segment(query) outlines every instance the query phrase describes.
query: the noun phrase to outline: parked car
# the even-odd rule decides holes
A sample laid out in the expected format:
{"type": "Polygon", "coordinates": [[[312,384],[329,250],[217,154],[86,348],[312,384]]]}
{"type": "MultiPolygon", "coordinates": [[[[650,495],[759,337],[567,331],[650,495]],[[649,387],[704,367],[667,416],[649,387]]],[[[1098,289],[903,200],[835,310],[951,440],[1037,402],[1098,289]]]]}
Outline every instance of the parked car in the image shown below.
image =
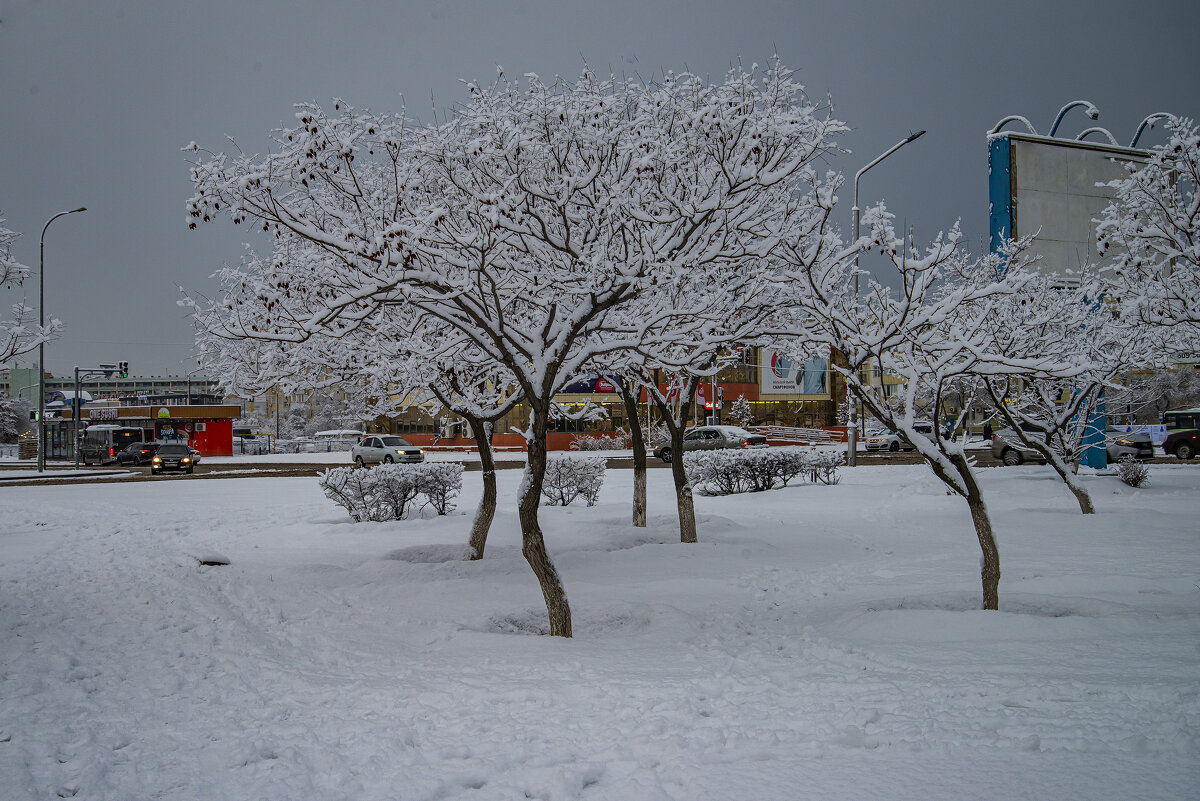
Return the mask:
{"type": "Polygon", "coordinates": [[[179,470],[189,474],[193,472],[194,465],[190,448],[186,444],[176,443],[165,443],[159,446],[157,453],[151,458],[151,474],[157,474],[167,470],[179,470]]]}
{"type": "MultiPolygon", "coordinates": [[[[1111,463],[1116,463],[1123,457],[1129,455],[1140,461],[1153,458],[1154,454],[1152,439],[1147,433],[1123,432],[1110,428],[1106,432],[1106,450],[1107,460],[1111,463]]],[[[1019,465],[1027,461],[1045,462],[1041,453],[1023,444],[1013,428],[1006,428],[994,433],[991,447],[993,456],[1007,465],[1019,465]]],[[[1027,427],[1025,431],[1031,431],[1033,427],[1027,427]]]]}
{"type": "Polygon", "coordinates": [[[122,465],[143,465],[149,463],[159,448],[159,442],[139,442],[132,443],[117,453],[116,458],[117,462],[122,465]]]}
{"type": "MultiPolygon", "coordinates": [[[[992,456],[1007,465],[1014,466],[1022,464],[1027,460],[1042,461],[1043,457],[1039,452],[1023,444],[1014,428],[1004,428],[993,433],[991,444],[992,456]]],[[[1023,430],[1029,433],[1036,433],[1032,426],[1022,426],[1023,430]]]]}
{"type": "Polygon", "coordinates": [[[1106,446],[1107,458],[1110,463],[1119,462],[1124,456],[1131,456],[1140,461],[1148,460],[1154,458],[1154,446],[1149,434],[1137,432],[1124,432],[1109,428],[1106,433],[1106,446]]]}
{"type": "Polygon", "coordinates": [[[1167,432],[1163,445],[1163,449],[1166,454],[1189,460],[1195,457],[1200,443],[1200,408],[1168,411],[1164,416],[1167,432]]]}
{"type": "MultiPolygon", "coordinates": [[[[735,448],[766,447],[766,436],[752,433],[738,426],[714,425],[694,428],[685,434],[683,444],[684,451],[735,448]]],[[[653,455],[664,462],[671,463],[673,456],[670,442],[656,446],[653,455]]]]}
{"type": "Polygon", "coordinates": [[[360,468],[368,464],[391,463],[419,463],[424,461],[424,451],[398,435],[368,435],[351,449],[351,461],[360,468]]]}
{"type": "MultiPolygon", "coordinates": [[[[886,430],[878,430],[874,433],[868,432],[866,447],[868,451],[885,451],[896,452],[900,450],[911,450],[915,449],[897,431],[886,430]]],[[[934,436],[933,424],[926,422],[916,422],[913,427],[921,434],[932,440],[934,436]]]]}
{"type": "Polygon", "coordinates": [[[192,465],[199,464],[201,460],[201,453],[195,448],[188,445],[190,452],[191,450],[192,460],[192,465]]]}

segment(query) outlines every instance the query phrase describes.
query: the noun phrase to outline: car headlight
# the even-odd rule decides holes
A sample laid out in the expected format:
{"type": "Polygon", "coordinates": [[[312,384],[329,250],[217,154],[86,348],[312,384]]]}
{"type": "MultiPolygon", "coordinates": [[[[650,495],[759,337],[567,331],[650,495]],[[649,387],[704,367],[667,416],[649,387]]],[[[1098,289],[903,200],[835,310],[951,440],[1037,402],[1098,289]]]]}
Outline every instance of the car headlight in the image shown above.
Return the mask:
{"type": "Polygon", "coordinates": [[[157,456],[155,456],[152,461],[155,463],[159,463],[161,462],[161,458],[157,456]]]}
{"type": "Polygon", "coordinates": [[[190,457],[181,457],[181,463],[187,463],[191,461],[190,457]]]}

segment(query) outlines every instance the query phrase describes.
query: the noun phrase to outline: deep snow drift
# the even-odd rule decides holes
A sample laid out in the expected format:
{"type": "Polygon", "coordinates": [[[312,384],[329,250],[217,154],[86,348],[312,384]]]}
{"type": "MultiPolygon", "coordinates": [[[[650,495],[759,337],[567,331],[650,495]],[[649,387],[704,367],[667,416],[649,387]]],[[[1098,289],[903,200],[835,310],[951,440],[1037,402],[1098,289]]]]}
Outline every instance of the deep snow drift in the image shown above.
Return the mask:
{"type": "Polygon", "coordinates": [[[469,474],[453,516],[358,525],[322,496],[315,479],[256,478],[0,488],[0,795],[7,799],[526,799],[1193,799],[1200,784],[1200,536],[1196,522],[1200,468],[1154,464],[1150,485],[1134,491],[1111,476],[1086,477],[1101,513],[1087,519],[1047,467],[981,470],[999,538],[1003,571],[1000,613],[979,612],[978,550],[964,502],[948,495],[924,466],[844,469],[840,486],[800,485],[766,493],[697,500],[701,543],[679,544],[669,470],[650,471],[650,527],[629,526],[632,472],[610,470],[598,506],[543,509],[548,543],[572,601],[576,638],[539,637],[546,616],[536,581],[521,557],[513,498],[521,472],[500,472],[501,506],[484,561],[460,561],[480,478],[469,474]]]}

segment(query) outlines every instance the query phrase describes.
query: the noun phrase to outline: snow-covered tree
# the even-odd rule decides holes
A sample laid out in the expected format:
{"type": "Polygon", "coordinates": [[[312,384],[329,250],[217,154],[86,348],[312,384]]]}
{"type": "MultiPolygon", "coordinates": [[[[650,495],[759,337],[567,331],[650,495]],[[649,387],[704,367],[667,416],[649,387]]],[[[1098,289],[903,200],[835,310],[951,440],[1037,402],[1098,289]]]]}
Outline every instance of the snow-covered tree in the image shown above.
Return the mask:
{"type": "Polygon", "coordinates": [[[343,402],[339,401],[330,389],[314,389],[310,395],[309,403],[312,410],[304,432],[306,436],[312,436],[321,431],[340,430],[350,430],[348,419],[348,410],[343,402]]]}
{"type": "Polygon", "coordinates": [[[1127,423],[1135,423],[1140,415],[1149,414],[1154,422],[1159,422],[1160,414],[1172,409],[1200,406],[1200,369],[1193,365],[1182,365],[1177,367],[1153,370],[1137,369],[1128,371],[1121,376],[1121,386],[1107,395],[1106,406],[1110,417],[1124,417],[1127,423]]]}
{"type": "Polygon", "coordinates": [[[751,404],[744,396],[744,394],[739,394],[739,397],[733,401],[730,407],[730,417],[740,425],[744,427],[749,425],[753,419],[753,413],[751,404]]]}
{"type": "MultiPolygon", "coordinates": [[[[61,323],[55,319],[50,320],[44,328],[34,322],[34,311],[23,302],[12,305],[12,319],[0,320],[0,363],[33,349],[56,334],[61,330],[61,323]]],[[[12,257],[12,247],[19,234],[4,227],[5,218],[0,217],[0,289],[11,289],[20,285],[28,275],[29,268],[12,257]]]]}
{"type": "Polygon", "coordinates": [[[31,406],[24,398],[12,398],[4,394],[0,394],[0,442],[10,443],[30,429],[29,416],[31,406]]]}
{"type": "Polygon", "coordinates": [[[449,324],[509,375],[530,408],[528,469],[517,500],[525,554],[542,587],[553,635],[571,635],[570,608],[559,576],[549,558],[537,514],[546,461],[545,438],[557,389],[588,365],[641,346],[650,331],[688,313],[664,304],[665,288],[707,277],[709,286],[735,292],[738,265],[768,251],[782,233],[775,224],[791,196],[791,179],[828,148],[828,137],[843,128],[809,104],[786,68],[774,63],[761,73],[734,68],[721,84],[711,85],[695,76],[668,74],[652,85],[598,78],[586,69],[578,81],[547,84],[530,75],[524,88],[502,78],[488,88],[469,85],[470,99],[445,125],[416,130],[402,118],[357,113],[335,102],[335,117],[314,106],[300,106],[297,126],[276,133],[276,152],[263,157],[215,155],[195,164],[189,214],[203,222],[223,214],[314,245],[306,265],[274,264],[249,287],[267,313],[254,335],[300,342],[319,332],[337,336],[384,308],[412,308],[449,324]],[[320,288],[296,298],[301,284],[320,288]]]}
{"type": "Polygon", "coordinates": [[[1165,125],[1171,134],[1167,142],[1154,148],[1147,162],[1126,164],[1128,175],[1108,184],[1117,194],[1098,222],[1098,253],[1114,262],[1109,271],[1112,295],[1121,302],[1124,317],[1175,330],[1174,347],[1188,356],[1200,351],[1200,170],[1200,127],[1187,118],[1170,118],[1165,125]]]}
{"type": "Polygon", "coordinates": [[[991,348],[989,326],[996,302],[1018,292],[1032,277],[1021,243],[974,261],[960,250],[957,226],[922,253],[895,235],[891,215],[881,206],[867,211],[863,218],[872,233],[850,248],[871,246],[893,265],[895,288],[871,279],[862,295],[856,294],[851,252],[843,252],[836,234],[827,234],[812,247],[782,251],[788,267],[779,274],[791,296],[795,356],[825,355],[834,347],[847,356],[845,365],[830,361],[870,415],[905,438],[949,489],[966,500],[981,551],[982,604],[985,609],[998,609],[999,552],[982,490],[962,442],[944,438],[937,424],[928,438],[915,427],[922,408],[940,409],[947,393],[962,394],[962,378],[1019,371],[1028,373],[1053,367],[1056,362],[1014,359],[991,348]],[[864,367],[877,364],[904,382],[892,397],[882,397],[863,379],[864,367]]]}
{"type": "Polygon", "coordinates": [[[284,438],[298,438],[303,437],[308,426],[311,411],[309,404],[303,401],[293,400],[287,405],[287,413],[280,421],[280,436],[284,438]]]}
{"type": "MultiPolygon", "coordinates": [[[[199,330],[198,349],[229,391],[254,392],[260,387],[281,385],[292,391],[301,389],[319,394],[327,387],[354,388],[351,403],[363,418],[395,414],[409,408],[421,409],[435,418],[445,409],[466,419],[479,449],[484,488],[470,534],[471,559],[482,558],[497,502],[495,464],[491,441],[495,422],[506,416],[522,399],[521,393],[476,345],[439,318],[398,305],[381,308],[334,335],[321,329],[303,338],[270,338],[280,332],[278,327],[265,334],[273,305],[250,289],[265,268],[253,255],[236,268],[227,267],[218,273],[223,290],[221,302],[203,305],[191,300],[199,330]]],[[[289,297],[303,303],[317,302],[303,296],[324,291],[324,286],[299,282],[289,297]]],[[[305,247],[295,242],[281,248],[286,258],[275,258],[277,265],[286,263],[305,247]]]]}
{"type": "Polygon", "coordinates": [[[1024,444],[1040,453],[1073,492],[1084,514],[1096,511],[1085,487],[1074,478],[1080,460],[1089,445],[1088,431],[1105,390],[1118,388],[1120,376],[1132,366],[1149,367],[1161,352],[1161,337],[1135,320],[1123,320],[1115,304],[1097,301],[1103,293],[1094,268],[1086,267],[1072,275],[1033,273],[1017,292],[996,300],[988,328],[992,338],[990,350],[1008,355],[1010,361],[1003,372],[978,376],[997,417],[1007,423],[1024,444]]]}

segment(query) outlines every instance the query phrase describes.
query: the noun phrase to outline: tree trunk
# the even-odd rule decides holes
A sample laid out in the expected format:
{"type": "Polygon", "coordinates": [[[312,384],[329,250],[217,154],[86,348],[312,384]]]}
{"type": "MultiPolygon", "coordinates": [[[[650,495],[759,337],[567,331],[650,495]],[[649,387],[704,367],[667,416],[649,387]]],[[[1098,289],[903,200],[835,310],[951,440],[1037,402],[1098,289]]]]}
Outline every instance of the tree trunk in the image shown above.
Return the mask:
{"type": "Polygon", "coordinates": [[[470,533],[469,543],[472,550],[471,560],[477,560],[483,557],[487,538],[497,507],[497,485],[494,455],[491,445],[491,437],[493,425],[490,421],[484,421],[471,415],[463,414],[469,424],[479,450],[481,464],[483,491],[474,519],[470,533]]]}
{"type": "Polygon", "coordinates": [[[681,543],[695,543],[699,540],[694,509],[692,489],[687,480],[683,459],[683,443],[684,425],[672,426],[672,473],[676,490],[680,529],[681,543]]]}
{"type": "Polygon", "coordinates": [[[646,445],[640,419],[638,415],[636,384],[631,387],[627,378],[623,376],[621,380],[621,393],[629,426],[633,455],[634,484],[632,518],[633,527],[647,527],[647,478],[646,445]]]}
{"type": "Polygon", "coordinates": [[[572,637],[572,623],[569,603],[560,579],[547,551],[538,518],[538,513],[547,460],[546,439],[549,417],[549,405],[529,398],[532,411],[531,429],[528,440],[527,466],[519,497],[518,510],[522,531],[523,553],[539,582],[546,603],[551,636],[572,637]]]}
{"type": "Polygon", "coordinates": [[[1065,462],[1049,449],[1042,452],[1049,463],[1068,487],[1077,500],[1082,514],[1094,514],[1096,510],[1088,492],[1077,480],[1077,465],[1075,471],[1069,470],[1065,462]]]}
{"type": "MultiPolygon", "coordinates": [[[[1001,574],[999,553],[983,494],[970,463],[964,452],[946,453],[939,445],[940,458],[922,453],[924,459],[934,473],[950,490],[966,499],[981,551],[982,609],[998,610],[998,587],[1001,574]],[[950,471],[951,467],[961,481],[956,481],[950,471]]],[[[855,393],[878,420],[898,431],[895,420],[880,407],[870,395],[856,387],[855,393]]]]}
{"type": "Polygon", "coordinates": [[[691,404],[699,382],[699,378],[693,377],[688,380],[679,407],[679,417],[667,421],[671,436],[671,463],[673,480],[675,485],[680,526],[681,543],[696,543],[698,539],[698,529],[695,516],[692,489],[688,481],[684,465],[684,449],[683,440],[686,429],[686,422],[691,410],[691,404]]]}
{"type": "Polygon", "coordinates": [[[986,610],[998,610],[998,587],[1001,575],[999,554],[990,519],[981,489],[965,457],[956,455],[950,458],[967,489],[966,498],[982,553],[981,568],[982,596],[982,608],[986,610]]]}

